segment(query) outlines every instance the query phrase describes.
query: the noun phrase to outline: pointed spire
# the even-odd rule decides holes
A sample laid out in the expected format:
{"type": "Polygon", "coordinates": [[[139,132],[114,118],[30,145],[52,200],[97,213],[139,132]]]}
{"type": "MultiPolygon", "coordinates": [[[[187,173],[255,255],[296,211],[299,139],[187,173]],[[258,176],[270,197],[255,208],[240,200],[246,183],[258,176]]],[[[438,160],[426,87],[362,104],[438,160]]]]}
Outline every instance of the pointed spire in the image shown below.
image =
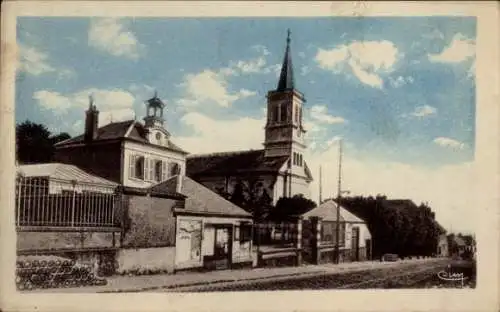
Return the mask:
{"type": "Polygon", "coordinates": [[[291,32],[289,28],[287,31],[287,36],[286,43],[287,41],[286,49],[280,76],[278,84],[277,91],[281,91],[294,89],[294,83],[293,68],[291,55],[290,48],[290,43],[291,39],[290,38],[291,32]]]}

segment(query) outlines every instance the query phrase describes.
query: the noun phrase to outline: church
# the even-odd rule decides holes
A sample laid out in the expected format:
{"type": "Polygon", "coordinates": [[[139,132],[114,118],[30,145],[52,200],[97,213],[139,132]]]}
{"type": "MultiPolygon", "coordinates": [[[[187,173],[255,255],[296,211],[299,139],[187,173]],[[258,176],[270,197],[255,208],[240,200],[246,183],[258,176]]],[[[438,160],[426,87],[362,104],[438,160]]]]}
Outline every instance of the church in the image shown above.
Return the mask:
{"type": "Polygon", "coordinates": [[[303,106],[306,101],[303,94],[295,88],[291,49],[290,44],[290,32],[288,32],[285,53],[277,88],[268,92],[267,97],[267,119],[265,127],[265,140],[263,144],[264,149],[256,150],[227,152],[199,155],[189,155],[186,160],[186,174],[193,179],[216,192],[231,197],[236,192],[250,194],[256,194],[267,197],[272,204],[276,204],[280,197],[290,197],[300,194],[310,199],[310,184],[313,178],[304,156],[307,147],[305,141],[305,130],[303,124],[303,106]]]}

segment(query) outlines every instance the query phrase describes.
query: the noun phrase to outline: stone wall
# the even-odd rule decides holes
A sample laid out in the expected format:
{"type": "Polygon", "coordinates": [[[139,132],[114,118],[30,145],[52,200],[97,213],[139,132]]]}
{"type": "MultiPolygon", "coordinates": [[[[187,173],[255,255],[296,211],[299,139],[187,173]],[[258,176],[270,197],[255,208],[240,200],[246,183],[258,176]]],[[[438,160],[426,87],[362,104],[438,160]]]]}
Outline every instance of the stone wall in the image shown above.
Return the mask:
{"type": "Polygon", "coordinates": [[[122,243],[122,247],[130,248],[175,247],[175,234],[176,220],[173,211],[177,201],[173,199],[136,195],[124,195],[124,231],[122,243]]]}

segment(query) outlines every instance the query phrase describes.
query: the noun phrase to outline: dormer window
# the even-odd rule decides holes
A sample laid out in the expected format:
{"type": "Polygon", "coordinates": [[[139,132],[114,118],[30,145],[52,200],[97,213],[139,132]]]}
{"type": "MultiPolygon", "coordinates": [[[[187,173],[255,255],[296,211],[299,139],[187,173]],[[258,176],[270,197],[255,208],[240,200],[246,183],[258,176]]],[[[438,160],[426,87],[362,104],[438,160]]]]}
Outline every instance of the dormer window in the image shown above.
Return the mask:
{"type": "Polygon", "coordinates": [[[157,132],[156,135],[156,139],[159,143],[161,141],[162,137],[161,133],[159,132],[157,132]]]}

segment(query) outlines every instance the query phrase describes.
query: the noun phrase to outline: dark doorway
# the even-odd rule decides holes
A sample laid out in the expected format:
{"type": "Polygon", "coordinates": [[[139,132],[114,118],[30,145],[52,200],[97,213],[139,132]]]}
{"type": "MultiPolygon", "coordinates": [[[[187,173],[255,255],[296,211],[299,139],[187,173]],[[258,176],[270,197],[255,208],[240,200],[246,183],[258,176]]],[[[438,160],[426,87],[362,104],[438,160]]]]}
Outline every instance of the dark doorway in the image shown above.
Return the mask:
{"type": "Polygon", "coordinates": [[[359,261],[359,227],[353,227],[352,230],[352,237],[351,241],[352,253],[352,260],[355,261],[359,261]]]}
{"type": "Polygon", "coordinates": [[[371,244],[371,240],[370,239],[366,239],[365,241],[366,251],[366,258],[367,260],[371,260],[372,258],[372,252],[371,248],[372,248],[371,244]]]}
{"type": "Polygon", "coordinates": [[[210,225],[214,227],[214,235],[213,256],[204,256],[205,268],[220,270],[229,269],[231,266],[233,234],[233,226],[225,224],[218,224],[214,225],[210,225]]]}

